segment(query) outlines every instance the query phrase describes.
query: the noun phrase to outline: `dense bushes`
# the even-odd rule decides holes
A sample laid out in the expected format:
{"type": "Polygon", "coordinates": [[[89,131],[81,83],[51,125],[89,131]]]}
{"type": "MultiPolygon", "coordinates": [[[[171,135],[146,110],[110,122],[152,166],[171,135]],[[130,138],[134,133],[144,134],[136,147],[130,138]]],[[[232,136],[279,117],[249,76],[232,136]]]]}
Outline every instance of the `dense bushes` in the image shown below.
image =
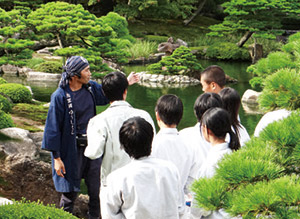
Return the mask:
{"type": "Polygon", "coordinates": [[[0,111],[0,129],[11,127],[15,126],[14,125],[13,121],[10,115],[1,110],[0,111]]]}
{"type": "Polygon", "coordinates": [[[265,79],[264,86],[262,93],[259,97],[259,103],[261,107],[267,110],[273,110],[277,108],[283,108],[293,110],[300,108],[300,74],[294,69],[289,69],[285,68],[277,71],[276,73],[272,74],[265,79]]]}
{"type": "Polygon", "coordinates": [[[299,218],[300,214],[299,208],[300,198],[300,179],[294,174],[299,174],[300,160],[300,148],[299,144],[300,138],[300,112],[298,111],[293,113],[286,119],[268,125],[260,135],[260,137],[251,139],[243,148],[227,156],[219,162],[219,166],[214,177],[209,179],[200,179],[194,183],[192,189],[196,194],[196,198],[198,205],[206,210],[218,210],[222,208],[233,216],[241,216],[244,218],[253,218],[263,216],[270,216],[273,218],[299,218]]]}
{"type": "Polygon", "coordinates": [[[28,88],[20,84],[12,83],[8,83],[0,85],[0,93],[2,93],[8,96],[13,102],[14,103],[27,103],[31,102],[32,98],[32,96],[28,88]]]}
{"type": "Polygon", "coordinates": [[[8,205],[4,205],[0,206],[0,218],[10,219],[21,218],[39,219],[42,218],[59,218],[74,219],[78,218],[71,214],[62,210],[49,205],[45,206],[38,202],[31,202],[24,200],[23,200],[19,202],[17,201],[12,204],[8,205]]]}
{"type": "Polygon", "coordinates": [[[7,98],[0,94],[0,110],[1,110],[7,113],[11,111],[12,107],[12,104],[11,103],[7,98]]]}
{"type": "Polygon", "coordinates": [[[260,60],[254,65],[248,66],[247,72],[252,73],[254,78],[250,80],[251,86],[255,88],[262,87],[264,86],[263,82],[265,78],[271,74],[273,74],[280,69],[285,68],[299,69],[300,53],[300,33],[297,33],[290,36],[287,44],[282,47],[280,51],[271,53],[265,58],[260,60]]]}
{"type": "Polygon", "coordinates": [[[43,62],[35,66],[35,70],[42,72],[51,73],[59,73],[59,75],[62,71],[62,62],[52,61],[46,61],[44,62],[43,62]]]}
{"type": "Polygon", "coordinates": [[[157,63],[149,65],[147,69],[150,73],[159,74],[163,74],[168,75],[177,74],[193,76],[193,77],[197,75],[198,72],[202,70],[202,66],[198,63],[198,61],[189,48],[182,46],[181,46],[175,50],[172,55],[164,57],[162,60],[157,63]]]}
{"type": "Polygon", "coordinates": [[[0,85],[3,84],[7,83],[7,81],[1,77],[0,78],[0,85]]]}
{"type": "Polygon", "coordinates": [[[225,42],[221,42],[213,44],[207,48],[206,54],[205,56],[209,58],[212,58],[222,60],[249,60],[250,58],[250,56],[247,48],[242,48],[238,47],[235,43],[225,42]]]}

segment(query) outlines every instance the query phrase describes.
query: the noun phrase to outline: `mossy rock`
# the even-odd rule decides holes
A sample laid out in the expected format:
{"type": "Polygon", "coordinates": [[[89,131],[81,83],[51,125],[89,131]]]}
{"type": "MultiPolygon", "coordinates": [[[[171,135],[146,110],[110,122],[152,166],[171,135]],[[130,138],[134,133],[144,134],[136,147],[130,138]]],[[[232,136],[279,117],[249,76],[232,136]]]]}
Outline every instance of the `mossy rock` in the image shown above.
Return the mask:
{"type": "Polygon", "coordinates": [[[27,103],[31,102],[32,98],[31,92],[30,92],[28,88],[27,88],[23,85],[15,83],[8,83],[0,85],[0,93],[2,93],[8,96],[13,102],[14,103],[27,103]]]}

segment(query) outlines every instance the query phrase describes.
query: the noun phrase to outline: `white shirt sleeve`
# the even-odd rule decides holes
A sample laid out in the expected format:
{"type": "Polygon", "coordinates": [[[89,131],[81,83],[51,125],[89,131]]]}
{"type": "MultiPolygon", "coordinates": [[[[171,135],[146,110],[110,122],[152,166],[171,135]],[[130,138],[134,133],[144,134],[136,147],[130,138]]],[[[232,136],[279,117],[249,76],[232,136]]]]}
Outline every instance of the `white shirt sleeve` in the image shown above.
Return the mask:
{"type": "Polygon", "coordinates": [[[94,117],[90,121],[87,128],[87,133],[88,145],[85,150],[84,155],[89,158],[92,159],[96,159],[102,156],[104,152],[104,148],[106,143],[107,135],[107,130],[105,126],[106,125],[100,124],[104,122],[102,119],[100,123],[98,119],[94,117]]]}

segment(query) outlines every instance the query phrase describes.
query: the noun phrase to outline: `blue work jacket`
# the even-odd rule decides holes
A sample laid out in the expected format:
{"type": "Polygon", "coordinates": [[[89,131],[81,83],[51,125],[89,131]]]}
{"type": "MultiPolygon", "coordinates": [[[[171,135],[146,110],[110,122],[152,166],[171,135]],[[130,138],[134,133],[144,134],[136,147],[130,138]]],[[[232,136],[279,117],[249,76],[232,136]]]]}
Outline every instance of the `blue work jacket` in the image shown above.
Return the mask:
{"type": "MultiPolygon", "coordinates": [[[[52,154],[52,172],[55,189],[59,192],[69,192],[73,191],[77,192],[80,191],[80,179],[77,159],[76,130],[74,130],[76,123],[75,115],[70,108],[70,99],[72,99],[72,94],[67,92],[65,88],[59,87],[51,96],[51,100],[46,122],[42,144],[42,149],[59,152],[67,173],[62,177],[58,176],[54,168],[54,162],[52,154]],[[68,95],[71,96],[69,99],[68,95]]],[[[104,95],[101,85],[91,80],[87,88],[91,93],[93,97],[96,114],[96,105],[104,105],[108,104],[108,100],[104,95]]]]}

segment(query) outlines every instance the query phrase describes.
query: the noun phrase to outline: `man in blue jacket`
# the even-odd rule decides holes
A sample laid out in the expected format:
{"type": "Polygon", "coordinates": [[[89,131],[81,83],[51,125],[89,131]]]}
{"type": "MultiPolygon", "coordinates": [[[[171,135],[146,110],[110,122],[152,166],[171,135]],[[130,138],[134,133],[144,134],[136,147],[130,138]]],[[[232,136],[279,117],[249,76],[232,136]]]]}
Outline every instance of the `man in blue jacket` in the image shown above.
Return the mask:
{"type": "MultiPolygon", "coordinates": [[[[52,95],[44,132],[44,136],[42,144],[42,149],[51,151],[52,159],[52,169],[53,179],[56,190],[62,194],[60,202],[60,206],[66,211],[72,213],[75,200],[80,189],[80,182],[83,177],[87,186],[89,198],[89,219],[100,218],[100,206],[99,195],[101,158],[92,160],[84,156],[84,151],[87,145],[86,130],[89,119],[96,115],[96,105],[106,105],[108,101],[102,90],[102,86],[94,81],[90,81],[91,75],[89,64],[87,60],[80,56],[72,56],[66,62],[60,83],[58,88],[52,95]]],[[[128,83],[133,84],[139,79],[135,74],[128,83]]]]}

